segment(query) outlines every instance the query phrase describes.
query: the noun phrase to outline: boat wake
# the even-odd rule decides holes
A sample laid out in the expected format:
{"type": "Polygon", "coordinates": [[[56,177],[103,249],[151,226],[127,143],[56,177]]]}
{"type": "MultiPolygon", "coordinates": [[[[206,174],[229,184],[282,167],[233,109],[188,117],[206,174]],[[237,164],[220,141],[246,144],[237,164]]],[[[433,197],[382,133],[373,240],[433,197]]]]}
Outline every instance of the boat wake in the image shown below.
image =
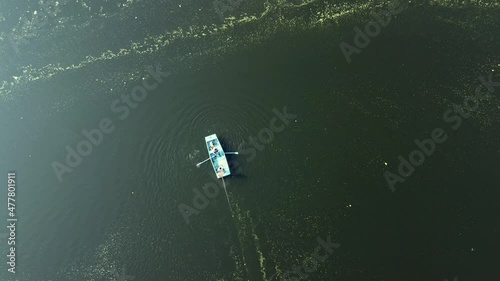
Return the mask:
{"type": "Polygon", "coordinates": [[[234,217],[233,211],[231,205],[227,191],[227,188],[226,187],[224,178],[222,178],[223,186],[225,193],[229,208],[231,212],[231,215],[234,217]]]}

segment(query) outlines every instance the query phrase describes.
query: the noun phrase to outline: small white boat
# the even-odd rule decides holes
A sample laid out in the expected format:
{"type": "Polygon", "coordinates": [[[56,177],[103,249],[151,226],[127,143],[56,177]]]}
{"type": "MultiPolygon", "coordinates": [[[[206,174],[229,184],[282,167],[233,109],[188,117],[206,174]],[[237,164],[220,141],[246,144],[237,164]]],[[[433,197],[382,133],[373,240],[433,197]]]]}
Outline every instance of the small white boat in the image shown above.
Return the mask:
{"type": "Polygon", "coordinates": [[[205,141],[207,146],[208,154],[217,177],[218,178],[222,178],[231,174],[228,162],[223,149],[218,138],[217,139],[216,133],[205,137],[205,141]]]}

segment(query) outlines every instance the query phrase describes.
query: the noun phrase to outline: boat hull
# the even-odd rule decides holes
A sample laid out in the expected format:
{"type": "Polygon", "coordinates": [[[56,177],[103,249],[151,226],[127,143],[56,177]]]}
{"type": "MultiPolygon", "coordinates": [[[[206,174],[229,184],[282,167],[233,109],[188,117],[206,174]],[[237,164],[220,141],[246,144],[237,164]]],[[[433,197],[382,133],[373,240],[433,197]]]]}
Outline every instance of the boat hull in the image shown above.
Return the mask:
{"type": "Polygon", "coordinates": [[[205,140],[209,156],[214,170],[216,174],[217,178],[222,178],[231,174],[228,162],[223,149],[218,138],[217,138],[216,134],[214,134],[205,137],[205,140]]]}

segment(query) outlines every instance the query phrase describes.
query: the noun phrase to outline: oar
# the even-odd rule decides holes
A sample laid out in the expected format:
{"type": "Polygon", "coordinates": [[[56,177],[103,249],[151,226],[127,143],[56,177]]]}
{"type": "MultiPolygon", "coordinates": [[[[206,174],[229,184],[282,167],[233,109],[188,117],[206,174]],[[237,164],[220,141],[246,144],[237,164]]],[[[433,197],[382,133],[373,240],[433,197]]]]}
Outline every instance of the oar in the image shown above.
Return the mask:
{"type": "MultiPolygon", "coordinates": [[[[198,167],[202,164],[211,159],[211,158],[217,156],[215,155],[213,156],[208,158],[201,162],[195,165],[198,167]]],[[[225,152],[225,154],[233,154],[237,155],[240,153],[238,152],[225,152]]]]}
{"type": "Polygon", "coordinates": [[[213,157],[216,155],[213,156],[208,158],[201,162],[196,164],[196,167],[198,167],[202,164],[209,160],[213,157]]]}

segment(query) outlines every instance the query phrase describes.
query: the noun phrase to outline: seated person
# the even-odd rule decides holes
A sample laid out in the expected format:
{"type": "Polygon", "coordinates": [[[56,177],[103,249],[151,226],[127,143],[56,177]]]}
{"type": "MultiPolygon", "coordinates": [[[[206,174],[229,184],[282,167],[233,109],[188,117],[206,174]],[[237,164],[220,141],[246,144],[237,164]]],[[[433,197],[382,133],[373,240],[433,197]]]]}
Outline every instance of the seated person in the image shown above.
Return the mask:
{"type": "Polygon", "coordinates": [[[217,168],[217,176],[220,177],[224,176],[225,172],[226,173],[225,169],[220,166],[217,168]]]}

